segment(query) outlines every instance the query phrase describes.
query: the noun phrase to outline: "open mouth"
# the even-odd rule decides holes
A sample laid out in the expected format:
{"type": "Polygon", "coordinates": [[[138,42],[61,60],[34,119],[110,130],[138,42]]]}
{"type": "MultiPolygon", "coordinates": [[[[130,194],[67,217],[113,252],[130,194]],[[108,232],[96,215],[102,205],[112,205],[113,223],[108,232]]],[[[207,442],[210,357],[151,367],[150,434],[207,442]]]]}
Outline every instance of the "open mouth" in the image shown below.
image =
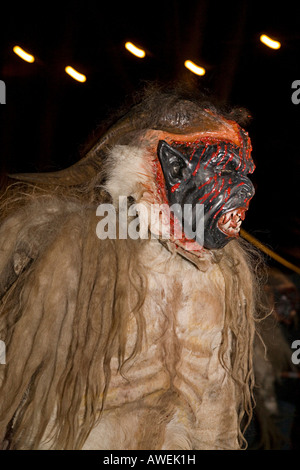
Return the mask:
{"type": "Polygon", "coordinates": [[[238,208],[227,212],[219,219],[218,223],[218,227],[222,232],[228,236],[233,237],[238,237],[242,221],[245,219],[245,215],[246,209],[244,208],[238,208]]]}

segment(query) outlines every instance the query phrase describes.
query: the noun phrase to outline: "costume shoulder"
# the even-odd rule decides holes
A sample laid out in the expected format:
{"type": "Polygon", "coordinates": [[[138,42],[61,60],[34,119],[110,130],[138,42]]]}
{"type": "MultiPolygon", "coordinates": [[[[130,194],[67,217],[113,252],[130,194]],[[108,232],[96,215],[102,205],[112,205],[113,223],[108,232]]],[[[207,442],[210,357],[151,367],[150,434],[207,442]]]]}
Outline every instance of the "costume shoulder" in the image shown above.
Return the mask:
{"type": "Polygon", "coordinates": [[[16,206],[12,212],[2,221],[0,228],[0,298],[2,298],[14,285],[19,278],[31,267],[33,263],[37,263],[55,241],[59,239],[64,231],[67,230],[66,226],[70,225],[70,232],[67,238],[70,244],[72,241],[72,224],[75,229],[81,219],[80,218],[83,209],[78,203],[72,202],[66,202],[49,196],[32,199],[31,201],[19,208],[16,206]]]}
{"type": "MultiPolygon", "coordinates": [[[[118,346],[126,325],[126,310],[128,291],[128,271],[130,263],[136,264],[136,253],[133,249],[131,240],[98,239],[96,230],[99,220],[95,204],[79,198],[59,197],[53,193],[32,198],[20,207],[16,206],[4,219],[0,228],[0,280],[2,299],[0,303],[0,337],[6,346],[6,364],[0,371],[0,447],[12,449],[38,449],[49,423],[53,428],[53,438],[58,448],[72,449],[81,447],[94,423],[101,406],[101,397],[105,396],[109,359],[117,351],[122,351],[118,346]],[[84,419],[81,413],[84,408],[84,419]]],[[[132,273],[130,282],[136,282],[132,273]]]]}
{"type": "MultiPolygon", "coordinates": [[[[95,346],[88,345],[86,331],[92,327],[88,311],[95,299],[104,298],[107,292],[108,279],[113,282],[113,274],[108,270],[113,267],[113,259],[108,263],[102,283],[98,268],[109,256],[109,247],[106,242],[98,239],[96,235],[96,210],[79,201],[65,200],[58,198],[53,195],[34,198],[20,208],[16,208],[3,221],[0,230],[0,285],[1,289],[0,314],[0,337],[6,346],[6,365],[0,369],[0,392],[2,397],[0,407],[0,442],[11,441],[14,448],[21,439],[26,448],[31,448],[44,432],[44,424],[50,421],[65,383],[71,383],[68,393],[72,395],[78,375],[86,373],[80,368],[83,351],[95,346]],[[24,429],[34,430],[32,435],[21,438],[24,429]],[[98,276],[100,281],[95,288],[95,280],[98,276]],[[78,338],[81,333],[83,340],[78,338]]],[[[79,395],[78,406],[85,392],[77,387],[79,395]]],[[[67,413],[61,412],[67,421],[67,413]]],[[[95,337],[90,335],[90,341],[95,337]]]]}

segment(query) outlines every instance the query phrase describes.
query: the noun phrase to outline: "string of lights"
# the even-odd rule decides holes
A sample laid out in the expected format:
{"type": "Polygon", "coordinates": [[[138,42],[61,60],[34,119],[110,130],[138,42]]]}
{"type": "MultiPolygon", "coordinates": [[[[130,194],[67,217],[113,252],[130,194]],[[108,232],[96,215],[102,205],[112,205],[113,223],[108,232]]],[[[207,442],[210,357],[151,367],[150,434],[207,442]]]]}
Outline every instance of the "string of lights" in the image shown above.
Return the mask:
{"type": "MultiPolygon", "coordinates": [[[[277,262],[300,275],[300,268],[291,263],[273,251],[243,229],[241,229],[241,236],[277,262]]],[[[140,46],[138,46],[132,42],[128,41],[124,43],[125,50],[139,59],[145,59],[147,56],[146,50],[140,46]]],[[[20,58],[28,63],[33,64],[36,60],[35,56],[30,52],[26,51],[18,45],[13,46],[13,52],[20,58]]],[[[281,48],[281,44],[277,39],[273,38],[266,34],[261,34],[259,38],[260,42],[270,49],[277,50],[281,48]]],[[[70,65],[68,65],[64,68],[66,73],[75,80],[81,83],[85,83],[87,79],[86,75],[80,72],[70,65]]],[[[206,69],[199,64],[197,64],[191,60],[186,60],[183,65],[191,72],[199,76],[205,75],[206,69]]]]}
{"type": "MultiPolygon", "coordinates": [[[[140,47],[129,41],[126,41],[124,45],[127,51],[134,55],[136,57],[142,59],[147,56],[146,51],[140,47]]],[[[13,52],[19,56],[20,58],[29,63],[35,63],[35,56],[30,53],[26,51],[18,45],[13,47],[13,52]]],[[[206,70],[202,65],[197,64],[190,60],[184,61],[184,66],[193,73],[199,76],[203,76],[206,72],[206,70]]],[[[273,49],[278,49],[281,47],[281,43],[278,41],[263,33],[260,37],[260,41],[266,46],[273,49]]],[[[65,67],[65,72],[73,78],[73,79],[83,83],[87,80],[86,76],[73,68],[73,67],[69,65],[65,67]]]]}

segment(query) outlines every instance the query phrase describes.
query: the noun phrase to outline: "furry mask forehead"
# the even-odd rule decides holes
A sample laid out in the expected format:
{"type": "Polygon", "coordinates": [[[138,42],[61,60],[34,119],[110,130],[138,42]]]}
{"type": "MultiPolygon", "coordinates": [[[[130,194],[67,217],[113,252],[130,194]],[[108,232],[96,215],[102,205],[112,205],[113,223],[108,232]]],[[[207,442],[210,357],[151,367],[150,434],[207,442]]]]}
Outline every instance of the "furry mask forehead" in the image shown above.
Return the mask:
{"type": "MultiPolygon", "coordinates": [[[[196,123],[190,124],[184,130],[180,128],[170,131],[162,129],[151,129],[146,131],[141,137],[141,143],[147,147],[152,154],[156,154],[159,141],[164,141],[170,144],[174,143],[191,144],[195,142],[224,142],[233,144],[240,149],[241,156],[248,161],[252,161],[251,157],[252,148],[250,139],[247,132],[235,121],[226,119],[222,116],[217,115],[207,110],[205,118],[196,125],[196,123]]],[[[254,171],[254,166],[252,162],[252,172],[254,171]]]]}
{"type": "Polygon", "coordinates": [[[226,118],[212,106],[191,98],[187,99],[176,93],[163,93],[155,91],[154,93],[150,93],[138,104],[134,106],[111,126],[98,140],[82,159],[70,167],[60,171],[43,173],[14,174],[10,176],[14,179],[42,185],[77,186],[84,185],[88,182],[103,176],[103,164],[109,151],[116,145],[139,145],[155,143],[162,139],[167,141],[172,140],[186,140],[205,137],[209,137],[232,142],[241,147],[246,134],[235,121],[226,118]]]}

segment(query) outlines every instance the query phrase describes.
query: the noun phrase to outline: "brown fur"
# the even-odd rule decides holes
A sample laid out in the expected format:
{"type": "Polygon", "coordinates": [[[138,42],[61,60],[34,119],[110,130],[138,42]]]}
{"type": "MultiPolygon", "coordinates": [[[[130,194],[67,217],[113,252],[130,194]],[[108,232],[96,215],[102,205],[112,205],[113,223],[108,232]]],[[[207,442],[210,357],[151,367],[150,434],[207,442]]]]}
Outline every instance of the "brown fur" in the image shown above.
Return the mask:
{"type": "Polygon", "coordinates": [[[130,181],[127,195],[142,199],[150,172],[139,165],[140,148],[130,162],[130,150],[118,161],[122,146],[137,145],[147,129],[163,129],[181,133],[197,128],[202,130],[217,129],[223,121],[213,107],[201,100],[191,98],[191,93],[158,92],[154,90],[91,153],[70,172],[50,176],[29,176],[26,180],[38,183],[29,188],[20,183],[11,186],[2,199],[0,237],[0,297],[0,340],[5,341],[7,353],[6,364],[1,366],[0,387],[0,442],[8,449],[80,449],[86,447],[103,448],[171,449],[238,448],[245,443],[240,426],[245,414],[251,420],[253,379],[252,348],[255,329],[255,312],[259,291],[255,277],[258,258],[245,242],[233,240],[222,250],[206,253],[204,259],[192,264],[189,255],[171,253],[156,240],[99,240],[96,235],[96,209],[99,203],[109,201],[118,195],[119,184],[130,181]],[[112,192],[105,183],[112,175],[114,161],[123,165],[112,192]],[[110,160],[108,153],[114,149],[115,160],[110,160]]]}
{"type": "MultiPolygon", "coordinates": [[[[82,447],[90,432],[101,416],[111,377],[110,364],[112,357],[117,357],[119,373],[140,353],[145,337],[145,322],[142,305],[147,291],[147,273],[139,255],[147,240],[98,240],[95,234],[96,220],[94,207],[75,200],[66,201],[42,195],[12,214],[1,227],[2,250],[8,254],[1,259],[6,271],[16,252],[24,259],[24,266],[2,299],[0,337],[7,345],[7,363],[1,370],[1,439],[6,441],[12,449],[37,449],[54,414],[52,445],[57,449],[78,449],[82,447]],[[129,357],[125,357],[126,345],[126,328],[132,311],[136,322],[136,339],[129,357]]],[[[237,384],[240,423],[245,412],[251,417],[251,399],[253,380],[251,351],[254,332],[254,305],[253,276],[248,267],[249,257],[239,243],[231,242],[220,254],[217,260],[225,281],[226,310],[220,358],[237,384]],[[234,347],[230,361],[226,357],[230,333],[233,337],[234,347]]],[[[144,448],[152,448],[151,439],[155,439],[153,434],[149,442],[140,445],[144,448]]],[[[172,356],[177,361],[176,348],[172,356]]]]}

